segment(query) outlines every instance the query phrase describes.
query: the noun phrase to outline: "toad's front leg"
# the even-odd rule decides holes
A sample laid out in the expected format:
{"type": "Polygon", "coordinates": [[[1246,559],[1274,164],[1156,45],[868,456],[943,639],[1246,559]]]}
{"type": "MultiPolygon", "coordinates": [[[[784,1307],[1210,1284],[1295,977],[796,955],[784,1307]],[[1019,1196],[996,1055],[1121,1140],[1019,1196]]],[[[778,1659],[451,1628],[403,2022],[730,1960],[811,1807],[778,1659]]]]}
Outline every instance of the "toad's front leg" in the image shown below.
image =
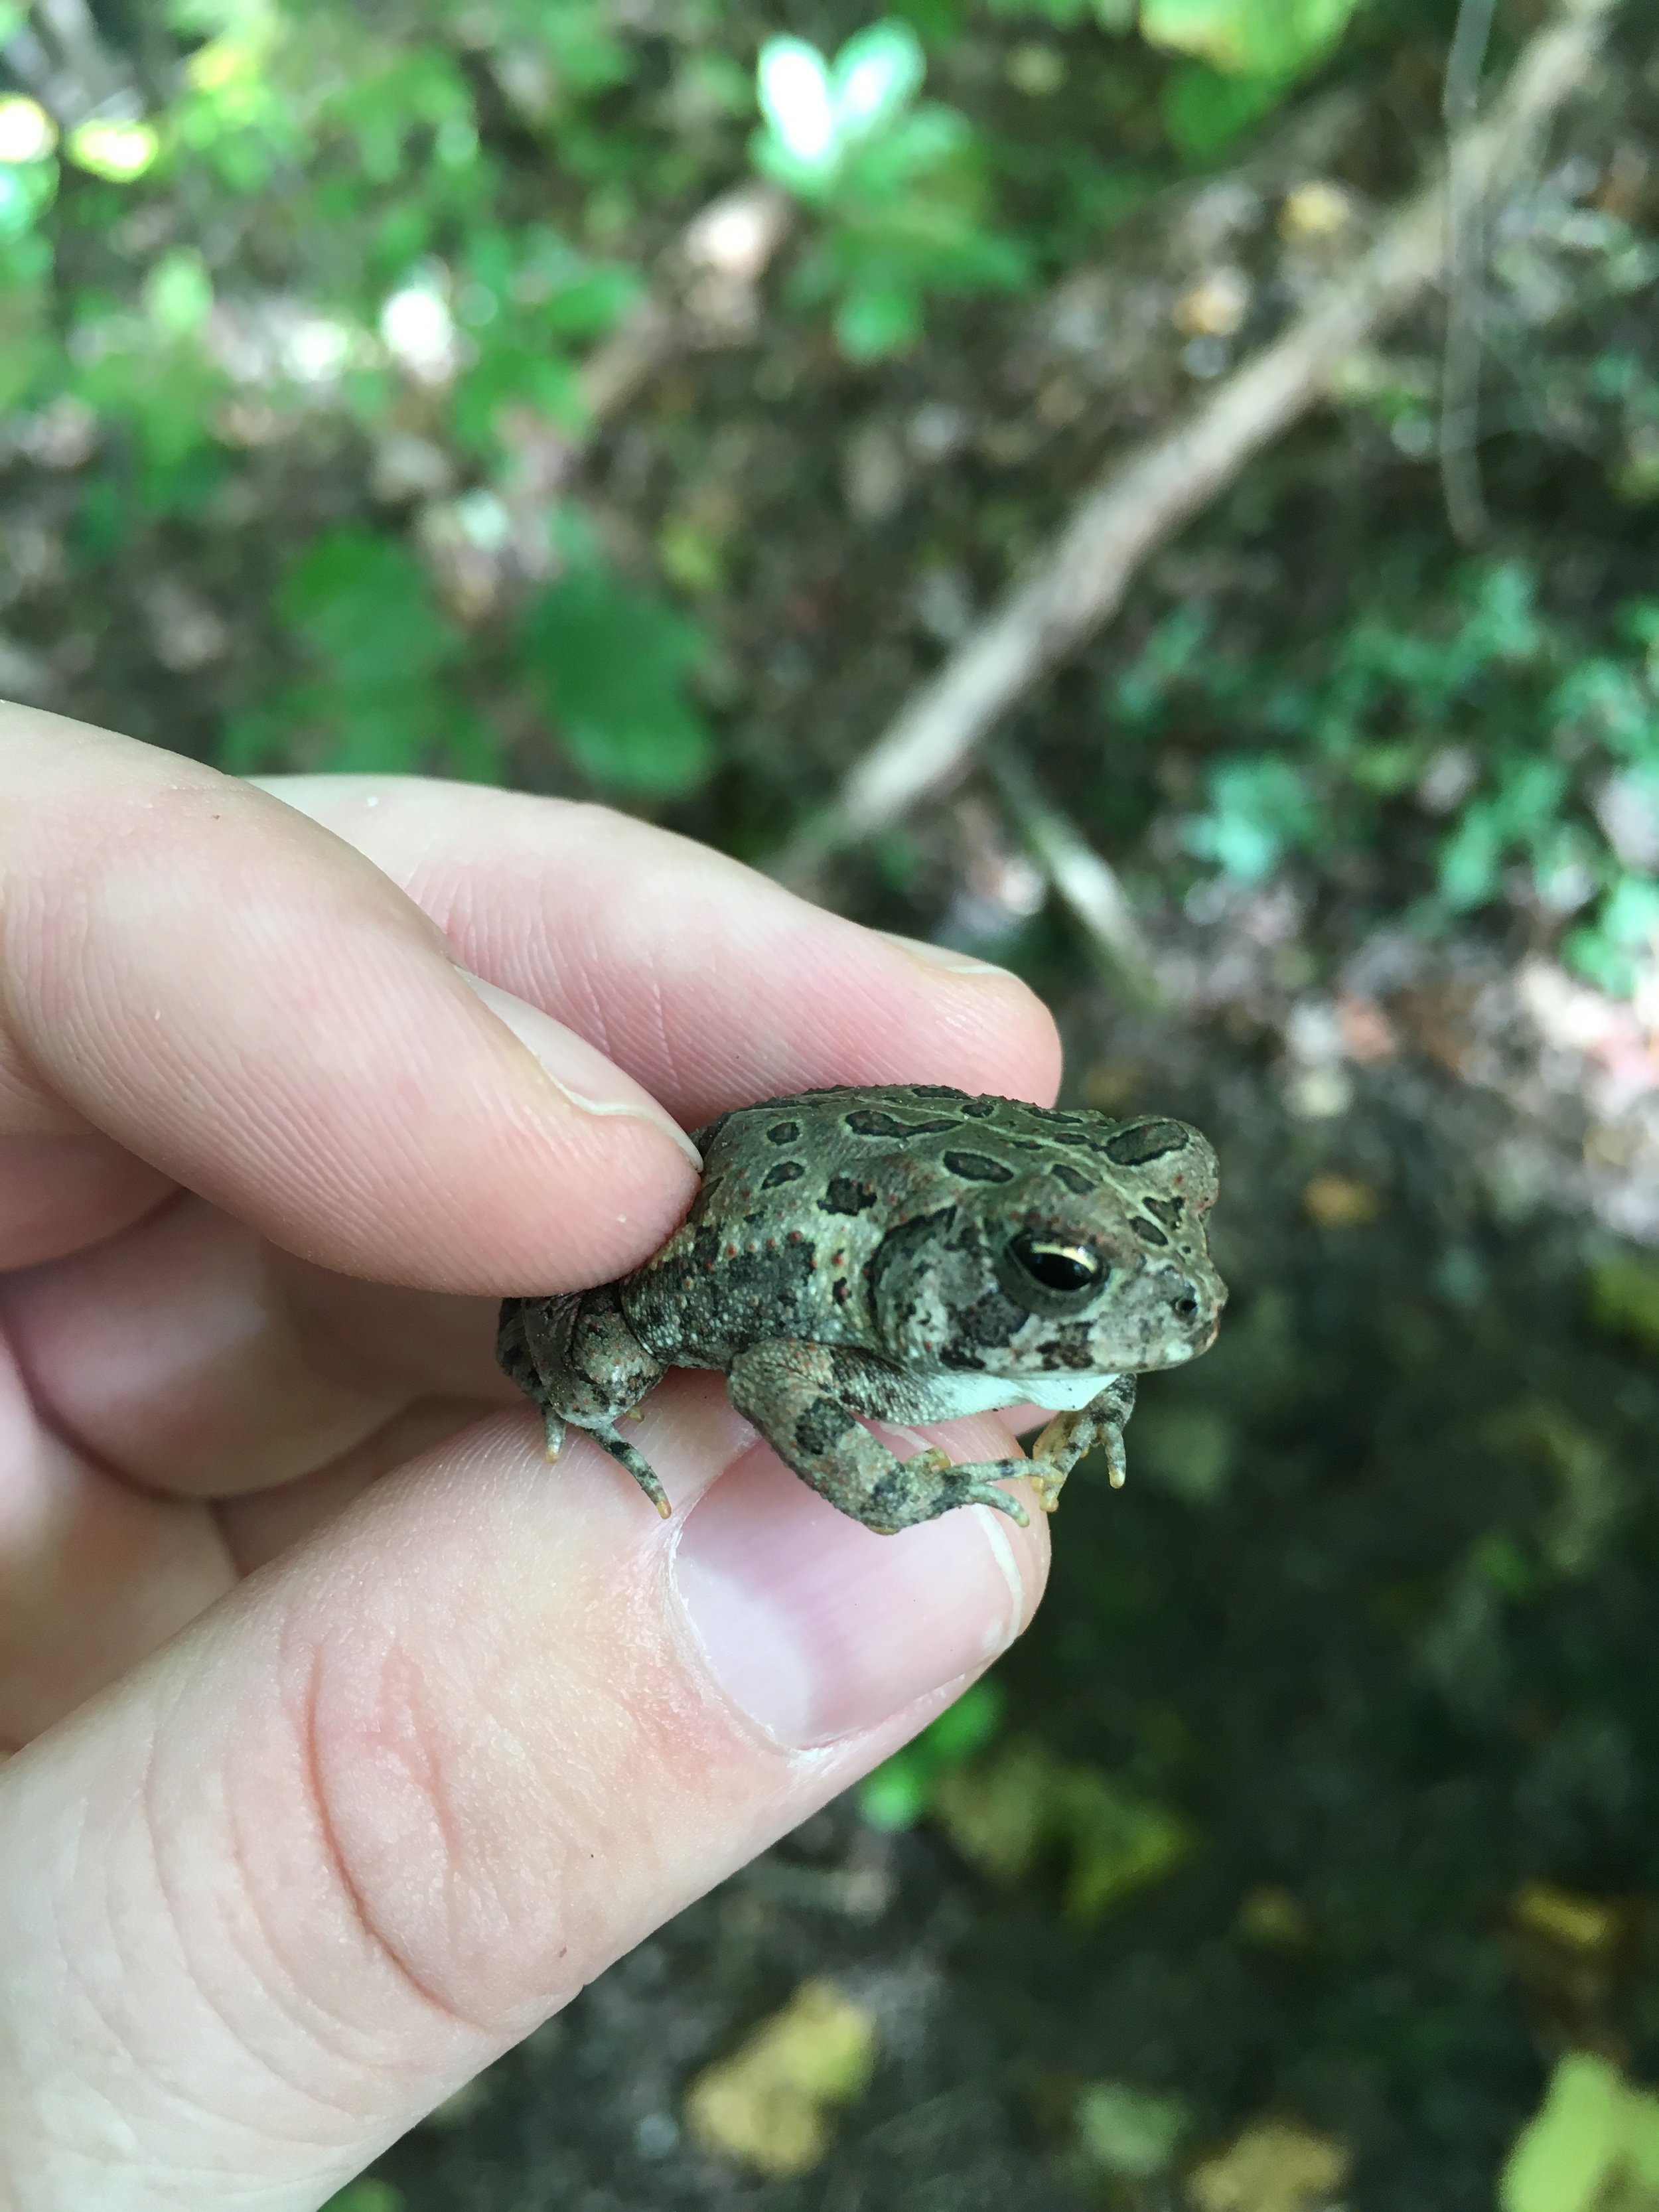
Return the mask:
{"type": "Polygon", "coordinates": [[[548,1460],[559,1458],[568,1424],[580,1428],[628,1469],[665,1519],[672,1510],[660,1482],[643,1455],[619,1433],[615,1422],[635,1408],[666,1371],[663,1364],[641,1345],[623,1314],[615,1285],[587,1291],[540,1299],[507,1299],[501,1309],[497,1347],[499,1364],[543,1411],[548,1460]]]}
{"type": "Polygon", "coordinates": [[[1054,1512],[1062,1486],[1075,1464],[1098,1443],[1105,1449],[1110,1486],[1121,1488],[1126,1480],[1127,1461],[1123,1432],[1133,1410],[1137,1376],[1128,1374],[1114,1376],[1088,1405],[1078,1410],[1058,1413],[1042,1431],[1032,1449],[1030,1475],[1044,1511],[1054,1512]]]}
{"type": "Polygon", "coordinates": [[[728,1372],[731,1401],[798,1474],[834,1505],[878,1533],[893,1533],[933,1518],[957,1506],[978,1503],[993,1506],[1024,1525],[1029,1518],[1023,1505],[998,1486],[1003,1480],[1026,1475],[1031,1469],[1024,1459],[956,1468],[936,1446],[902,1461],[860,1422],[848,1399],[856,1392],[854,1375],[843,1372],[830,1346],[782,1340],[754,1346],[739,1354],[728,1372]]]}

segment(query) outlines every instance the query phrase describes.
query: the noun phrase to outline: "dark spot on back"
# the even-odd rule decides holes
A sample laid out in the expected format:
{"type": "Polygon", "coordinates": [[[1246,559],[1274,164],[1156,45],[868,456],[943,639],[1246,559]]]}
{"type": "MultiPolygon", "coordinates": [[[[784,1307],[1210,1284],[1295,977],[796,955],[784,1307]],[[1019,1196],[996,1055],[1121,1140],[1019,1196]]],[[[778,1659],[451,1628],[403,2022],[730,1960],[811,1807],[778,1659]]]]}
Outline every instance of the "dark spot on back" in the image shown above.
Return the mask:
{"type": "Polygon", "coordinates": [[[995,1098],[981,1097],[965,1100],[960,1109],[963,1115],[975,1119],[988,1119],[995,1117],[1000,1102],[995,1098]]]}
{"type": "Polygon", "coordinates": [[[1066,1163],[1050,1163],[1050,1170],[1073,1194],[1084,1196],[1092,1192],[1096,1187],[1093,1182],[1079,1170],[1066,1163]]]}
{"type": "Polygon", "coordinates": [[[998,1183],[1012,1180],[1013,1171],[1003,1162],[986,1155],[970,1152],[951,1149],[943,1154],[943,1164],[951,1173],[967,1180],[998,1183]]]}
{"type": "Polygon", "coordinates": [[[1158,1119],[1130,1126],[1108,1139],[1104,1146],[1107,1156],[1122,1167],[1143,1165],[1185,1147],[1188,1140],[1187,1128],[1174,1121],[1158,1119]]]}
{"type": "MultiPolygon", "coordinates": [[[[914,1085],[908,1087],[908,1096],[921,1100],[933,1100],[949,1099],[954,1101],[963,1101],[966,1096],[952,1086],[937,1085],[914,1085]]],[[[969,1106],[964,1105],[963,1110],[972,1110],[969,1106]]]]}
{"type": "Polygon", "coordinates": [[[895,1138],[908,1134],[912,1126],[885,1112],[866,1109],[854,1111],[845,1116],[845,1127],[854,1133],[865,1136],[895,1138]]]}
{"type": "Polygon", "coordinates": [[[845,1115],[845,1127],[855,1134],[890,1138],[906,1138],[951,1132],[960,1127],[958,1116],[951,1115],[914,1119],[902,1118],[878,1109],[860,1109],[845,1115]]]}
{"type": "Polygon", "coordinates": [[[1183,1211],[1184,1202],[1180,1197],[1167,1199],[1150,1198],[1143,1201],[1146,1211],[1152,1215],[1168,1229],[1174,1230],[1178,1224],[1183,1211]]]}
{"type": "Polygon", "coordinates": [[[877,1204],[878,1193],[873,1184],[847,1176],[839,1176],[830,1178],[824,1195],[818,1202],[820,1211],[834,1214],[854,1216],[877,1204]]]}
{"type": "Polygon", "coordinates": [[[1156,1247],[1166,1247],[1170,1241],[1164,1231],[1145,1218],[1138,1216],[1132,1219],[1130,1225],[1133,1233],[1145,1243],[1156,1247]]]}
{"type": "Polygon", "coordinates": [[[775,1145],[784,1145],[794,1143],[800,1134],[799,1121],[788,1120],[772,1124],[766,1132],[768,1141],[775,1145]]]}
{"type": "Polygon", "coordinates": [[[799,1161],[785,1160],[775,1164],[762,1180],[761,1188],[775,1188],[799,1179],[806,1173],[804,1164],[799,1161]]]}

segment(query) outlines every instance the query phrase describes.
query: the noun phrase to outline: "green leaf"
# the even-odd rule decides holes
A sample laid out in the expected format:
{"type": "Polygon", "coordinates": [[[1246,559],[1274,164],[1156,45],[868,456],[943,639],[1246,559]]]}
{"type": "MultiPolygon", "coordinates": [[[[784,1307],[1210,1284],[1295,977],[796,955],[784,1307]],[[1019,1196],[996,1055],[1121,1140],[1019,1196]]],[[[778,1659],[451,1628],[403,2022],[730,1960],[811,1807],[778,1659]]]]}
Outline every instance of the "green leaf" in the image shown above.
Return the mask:
{"type": "Polygon", "coordinates": [[[840,303],[834,319],[835,335],[843,354],[852,361],[870,362],[905,351],[921,337],[922,325],[921,305],[915,292],[894,288],[883,290],[854,290],[840,303]]]}
{"type": "Polygon", "coordinates": [[[785,170],[795,169],[809,183],[824,179],[833,173],[840,152],[829,64],[819,50],[798,37],[781,36],[765,40],[758,56],[757,82],[757,101],[769,131],[769,142],[785,170]]]}
{"type": "Polygon", "coordinates": [[[685,678],[705,649],[702,631],[693,623],[595,565],[574,568],[527,610],[519,629],[525,673],[574,758],[596,782],[641,796],[672,797],[696,788],[713,769],[716,753],[712,735],[685,694],[685,678]]]}
{"type": "Polygon", "coordinates": [[[501,772],[501,741],[453,683],[449,672],[460,660],[465,642],[435,604],[425,572],[409,548],[396,538],[343,528],[319,539],[295,564],[276,596],[276,610],[291,634],[305,672],[256,708],[233,719],[221,738],[220,759],[239,773],[301,761],[332,772],[404,773],[437,767],[487,781],[501,772]]]}
{"type": "Polygon", "coordinates": [[[52,118],[39,102],[21,94],[0,94],[0,165],[31,165],[49,160],[58,142],[58,131],[52,118]]]}
{"type": "Polygon", "coordinates": [[[1596,1326],[1613,1334],[1631,1339],[1650,1353],[1659,1354],[1659,1260],[1642,1253],[1626,1250],[1613,1253],[1592,1264],[1588,1277],[1591,1316],[1596,1326]]]}
{"type": "Polygon", "coordinates": [[[1149,43],[1193,56],[1228,75],[1270,78],[1286,83],[1321,59],[1339,40],[1358,0],[1141,0],[1140,29],[1149,43]]]}
{"type": "Polygon", "coordinates": [[[1317,834],[1318,815],[1302,772],[1291,762],[1273,756],[1221,762],[1210,775],[1211,812],[1188,823],[1185,836],[1186,848],[1198,858],[1213,860],[1227,873],[1245,883],[1266,880],[1288,849],[1309,845],[1317,834]]]}
{"type": "Polygon", "coordinates": [[[1557,2064],[1540,2110],[1522,2131],[1503,2172],[1498,2196],[1502,2212],[1592,2212],[1606,2185],[1614,2178],[1624,2159],[1629,2091],[1616,2070],[1603,2058],[1583,2051],[1570,2053],[1557,2064]]]}
{"type": "Polygon", "coordinates": [[[321,2212],[401,2212],[404,2201],[402,2192],[389,2182],[374,2177],[366,2177],[352,2183],[329,2200],[321,2212]]]}
{"type": "Polygon", "coordinates": [[[982,1678],[909,1743],[881,1765],[859,1787],[858,1800],[860,1814],[871,1826],[884,1832],[898,1832],[914,1826],[930,1809],[939,1778],[971,1758],[993,1739],[1001,1723],[1005,1700],[1000,1683],[982,1678]]]}
{"type": "Polygon", "coordinates": [[[1074,1858],[1066,1892],[1066,1910],[1073,1917],[1088,1925],[1133,1892],[1165,1878],[1193,1850],[1195,1838],[1187,1822],[1168,1808],[1090,1769],[1071,1771],[1060,1791],[1059,1822],[1068,1832],[1074,1858]]]}
{"type": "Polygon", "coordinates": [[[143,289],[143,301],[149,320],[161,336],[173,341],[189,337],[199,330],[212,308],[214,288],[200,253],[188,246],[172,249],[148,272],[143,289]]]}
{"type": "Polygon", "coordinates": [[[399,541],[350,527],[330,533],[315,543],[295,564],[277,596],[277,610],[315,659],[325,665],[331,682],[353,690],[367,693],[434,672],[456,655],[459,635],[437,611],[425,573],[413,553],[399,541]]]}
{"type": "Polygon", "coordinates": [[[1147,2181],[1167,2168],[1192,2124],[1192,2110],[1180,2096],[1159,2095],[1121,2081],[1103,2081],[1087,2085],[1079,2094],[1073,2118],[1080,2148],[1087,2162],[1109,2176],[1132,2181],[1147,2181]]]}
{"type": "Polygon", "coordinates": [[[1265,76],[1231,76],[1194,63],[1175,70],[1163,88],[1159,106],[1170,143],[1185,161],[1196,164],[1210,161],[1224,151],[1241,133],[1279,104],[1287,88],[1280,77],[1265,76]]]}
{"type": "Polygon", "coordinates": [[[1594,922],[1571,933],[1563,947],[1569,965],[1613,996],[1628,997],[1636,990],[1644,968],[1650,971],[1659,945],[1659,886],[1646,876],[1622,875],[1604,902],[1594,922]]]}
{"type": "Polygon", "coordinates": [[[143,121],[90,120],[77,125],[65,141],[65,155],[76,166],[106,181],[122,184],[136,181],[153,165],[161,144],[155,128],[143,121]]]}
{"type": "Polygon", "coordinates": [[[926,70],[925,57],[916,33],[903,21],[888,21],[873,25],[849,39],[837,54],[830,77],[837,137],[843,144],[877,134],[895,122],[921,86],[926,70]]]}

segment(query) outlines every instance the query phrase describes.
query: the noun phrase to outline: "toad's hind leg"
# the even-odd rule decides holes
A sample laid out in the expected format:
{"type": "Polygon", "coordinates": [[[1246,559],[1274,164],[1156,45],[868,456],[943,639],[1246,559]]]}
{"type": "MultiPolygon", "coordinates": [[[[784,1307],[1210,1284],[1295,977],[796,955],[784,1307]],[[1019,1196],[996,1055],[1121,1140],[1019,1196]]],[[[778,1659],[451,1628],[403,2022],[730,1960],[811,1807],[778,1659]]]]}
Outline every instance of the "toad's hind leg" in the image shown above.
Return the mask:
{"type": "Polygon", "coordinates": [[[660,1379],[665,1367],[642,1347],[622,1312],[614,1285],[546,1299],[507,1299],[502,1305],[496,1350],[501,1366],[543,1412],[549,1460],[558,1459],[568,1425],[579,1428],[626,1468],[665,1519],[672,1510],[661,1483],[643,1455],[621,1436],[616,1425],[660,1379]]]}
{"type": "Polygon", "coordinates": [[[800,1478],[840,1510],[878,1533],[893,1534],[965,1504],[989,1504],[1023,1524],[1028,1520],[1024,1507],[1000,1486],[1002,1480],[1029,1473],[1025,1461],[953,1468],[945,1452],[933,1447],[902,1461],[859,1421],[853,1408],[866,1395],[860,1376],[829,1346],[781,1340],[757,1346],[739,1354],[727,1376],[732,1401],[800,1478]]]}

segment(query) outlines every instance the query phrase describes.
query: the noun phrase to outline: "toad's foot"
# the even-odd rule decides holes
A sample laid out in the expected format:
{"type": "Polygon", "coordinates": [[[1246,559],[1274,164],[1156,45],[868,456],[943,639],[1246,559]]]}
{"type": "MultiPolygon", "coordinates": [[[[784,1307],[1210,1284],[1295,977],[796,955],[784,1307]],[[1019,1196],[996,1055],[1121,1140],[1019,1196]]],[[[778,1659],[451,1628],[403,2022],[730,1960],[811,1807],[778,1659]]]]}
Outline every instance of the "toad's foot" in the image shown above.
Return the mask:
{"type": "Polygon", "coordinates": [[[1135,1376],[1115,1376],[1085,1407],[1059,1413],[1044,1427],[1033,1445],[1030,1476],[1045,1513],[1055,1511],[1061,1489],[1071,1470],[1087,1452],[1098,1449],[1105,1455],[1110,1486],[1122,1488],[1127,1474],[1124,1429],[1132,1413],[1135,1397],[1135,1376]]]}
{"type": "Polygon", "coordinates": [[[961,1504],[981,1504],[999,1510],[1022,1527],[1029,1525],[1029,1516],[1023,1504],[1000,1486],[1003,1481],[1028,1476],[1031,1467],[1028,1461],[953,1465],[944,1449],[932,1446],[902,1462],[902,1474],[915,1496],[930,1500],[927,1518],[961,1504]]]}
{"type": "Polygon", "coordinates": [[[639,1450],[622,1437],[613,1424],[597,1422],[575,1424],[628,1470],[665,1520],[672,1516],[673,1508],[659,1478],[639,1450]]]}

